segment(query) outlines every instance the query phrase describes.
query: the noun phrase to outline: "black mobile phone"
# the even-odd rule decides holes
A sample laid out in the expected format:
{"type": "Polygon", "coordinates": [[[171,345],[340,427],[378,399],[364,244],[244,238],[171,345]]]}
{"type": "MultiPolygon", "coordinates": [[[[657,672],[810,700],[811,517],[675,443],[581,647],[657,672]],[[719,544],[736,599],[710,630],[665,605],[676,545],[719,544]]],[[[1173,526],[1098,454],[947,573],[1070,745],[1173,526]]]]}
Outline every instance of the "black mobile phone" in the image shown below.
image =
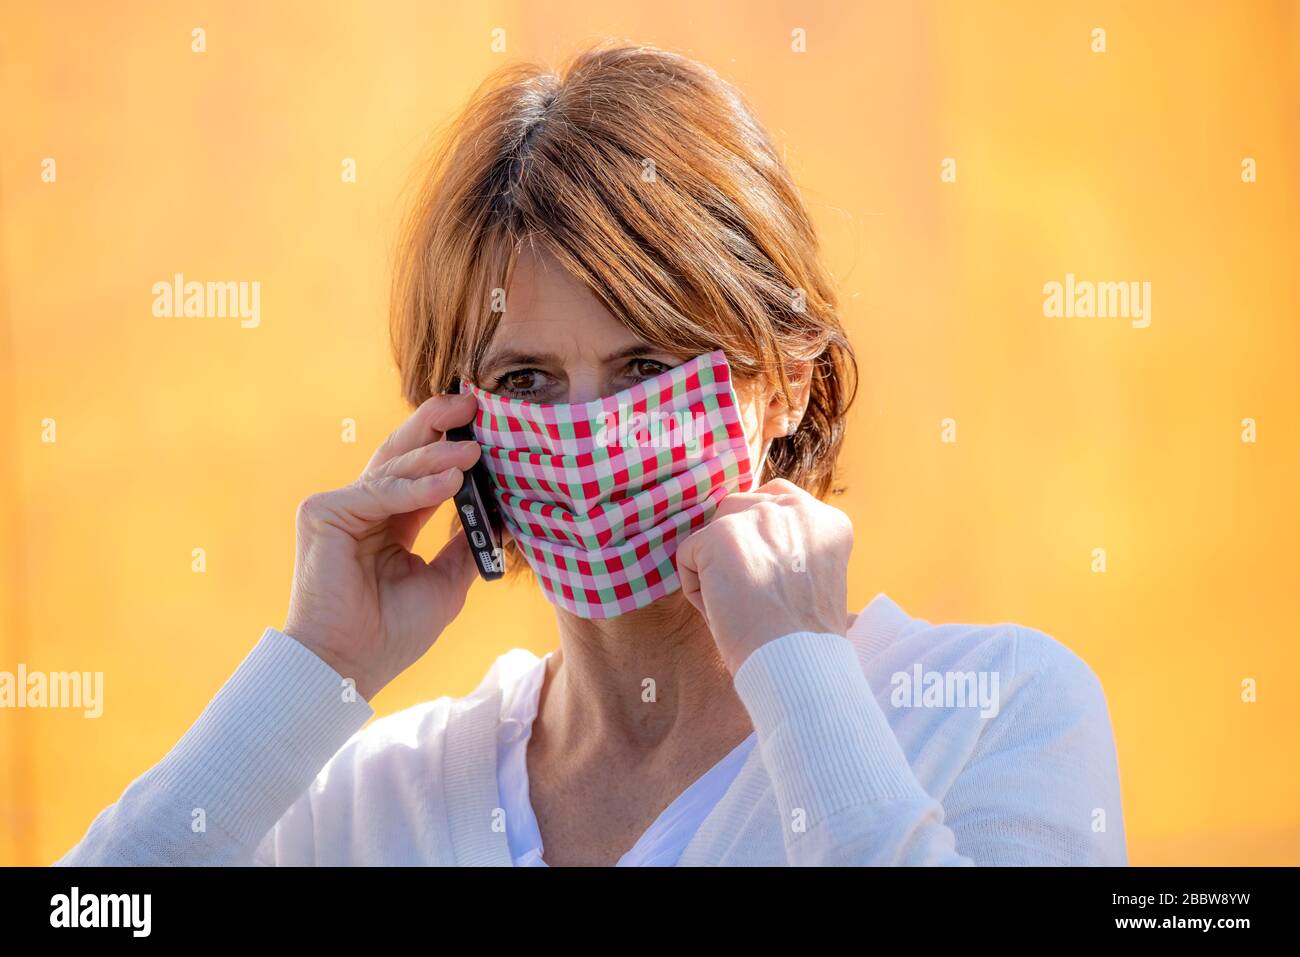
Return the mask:
{"type": "MultiPolygon", "coordinates": [[[[492,479],[484,460],[481,458],[466,472],[461,487],[454,497],[455,506],[481,577],[489,581],[503,578],[505,567],[501,515],[494,496],[492,479]]],[[[473,441],[475,437],[471,425],[465,425],[446,430],[448,440],[459,441],[473,441]]],[[[454,379],[449,391],[459,393],[459,381],[454,379]]]]}

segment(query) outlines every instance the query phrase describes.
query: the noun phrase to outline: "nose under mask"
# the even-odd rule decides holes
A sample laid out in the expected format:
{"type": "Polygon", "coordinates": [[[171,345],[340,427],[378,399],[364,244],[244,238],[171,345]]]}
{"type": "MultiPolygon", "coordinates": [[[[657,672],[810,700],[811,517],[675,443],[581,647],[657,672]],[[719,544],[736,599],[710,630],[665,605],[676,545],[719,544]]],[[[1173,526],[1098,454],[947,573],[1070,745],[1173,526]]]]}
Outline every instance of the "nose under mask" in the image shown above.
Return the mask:
{"type": "Polygon", "coordinates": [[[503,520],[537,577],[547,599],[581,618],[610,618],[635,610],[681,588],[674,559],[681,541],[712,518],[723,495],[752,485],[751,463],[730,367],[721,349],[697,357],[614,394],[584,403],[535,403],[491,393],[462,380],[460,391],[473,393],[479,405],[473,429],[493,481],[503,520]]]}

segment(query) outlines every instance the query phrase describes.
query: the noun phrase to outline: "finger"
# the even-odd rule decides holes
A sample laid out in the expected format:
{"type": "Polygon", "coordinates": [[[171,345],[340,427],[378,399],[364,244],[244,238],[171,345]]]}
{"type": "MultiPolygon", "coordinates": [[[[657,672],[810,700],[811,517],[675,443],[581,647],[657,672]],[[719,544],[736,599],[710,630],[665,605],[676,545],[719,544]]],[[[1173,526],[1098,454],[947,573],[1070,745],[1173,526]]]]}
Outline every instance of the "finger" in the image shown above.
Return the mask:
{"type": "MultiPolygon", "coordinates": [[[[475,441],[456,442],[444,439],[406,453],[390,461],[377,471],[381,474],[395,475],[403,478],[416,479],[451,467],[467,470],[479,459],[482,449],[475,441]]],[[[397,543],[409,551],[419,534],[437,509],[435,507],[422,509],[393,517],[389,524],[389,540],[397,543]]]]}
{"type": "Polygon", "coordinates": [[[777,497],[789,495],[809,495],[806,490],[784,478],[777,478],[769,481],[754,491],[758,493],[762,493],[777,497]]]}
{"type": "Polygon", "coordinates": [[[374,475],[390,475],[402,478],[415,479],[453,467],[464,471],[474,465],[480,457],[481,447],[474,440],[456,441],[441,439],[399,455],[370,472],[374,475]]]}
{"type": "Polygon", "coordinates": [[[435,582],[450,589],[450,594],[463,598],[477,576],[477,567],[468,540],[464,534],[455,533],[444,545],[432,561],[428,563],[427,573],[435,582]]]}
{"type": "Polygon", "coordinates": [[[354,535],[364,534],[391,517],[436,507],[454,495],[463,481],[463,474],[459,469],[451,468],[445,471],[417,479],[406,479],[390,476],[364,478],[348,487],[307,499],[302,506],[306,518],[317,520],[326,525],[335,525],[354,535]]]}
{"type": "Polygon", "coordinates": [[[702,540],[700,536],[705,529],[700,529],[686,538],[676,552],[676,567],[683,595],[703,616],[707,626],[708,618],[702,594],[699,570],[699,548],[702,540]]]}
{"type": "Polygon", "coordinates": [[[376,469],[395,457],[440,439],[447,429],[467,424],[473,419],[477,403],[472,394],[449,393],[435,395],[424,401],[384,442],[376,451],[367,465],[366,473],[376,469]]]}
{"type": "Polygon", "coordinates": [[[721,500],[711,519],[715,521],[725,516],[743,511],[763,501],[769,501],[774,498],[772,494],[755,491],[753,492],[735,492],[725,495],[721,500]]]}

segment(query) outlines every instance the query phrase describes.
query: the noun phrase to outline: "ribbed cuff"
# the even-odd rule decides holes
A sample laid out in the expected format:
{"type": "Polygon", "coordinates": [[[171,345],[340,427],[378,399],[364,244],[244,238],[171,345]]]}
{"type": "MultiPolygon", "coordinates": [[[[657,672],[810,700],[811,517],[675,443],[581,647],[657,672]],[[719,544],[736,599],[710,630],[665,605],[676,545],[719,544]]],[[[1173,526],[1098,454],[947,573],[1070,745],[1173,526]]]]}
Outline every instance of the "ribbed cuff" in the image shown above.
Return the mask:
{"type": "Polygon", "coordinates": [[[360,694],[346,695],[343,677],[293,637],[269,628],[183,737],[151,772],[158,784],[183,800],[190,809],[203,809],[208,827],[218,826],[243,843],[258,842],[309,785],[331,758],[375,713],[360,694]]]}
{"type": "Polygon", "coordinates": [[[770,642],[751,653],[734,675],[734,684],[754,723],[763,760],[772,779],[783,816],[803,809],[810,826],[846,808],[886,801],[926,797],[871,690],[851,642],[840,635],[796,631],[770,642]]]}

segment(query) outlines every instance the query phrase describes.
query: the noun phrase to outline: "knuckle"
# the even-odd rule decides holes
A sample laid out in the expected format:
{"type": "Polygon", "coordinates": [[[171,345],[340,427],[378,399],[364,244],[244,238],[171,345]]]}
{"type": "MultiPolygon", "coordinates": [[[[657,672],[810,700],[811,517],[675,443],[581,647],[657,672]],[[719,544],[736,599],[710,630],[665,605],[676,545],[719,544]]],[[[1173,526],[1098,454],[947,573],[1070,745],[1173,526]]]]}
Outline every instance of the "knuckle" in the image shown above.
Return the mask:
{"type": "Polygon", "coordinates": [[[711,533],[705,541],[712,541],[720,538],[730,541],[740,538],[744,512],[725,515],[707,527],[704,531],[711,533]]]}
{"type": "Polygon", "coordinates": [[[329,493],[314,493],[301,501],[298,507],[297,516],[300,525],[313,525],[326,510],[327,506],[326,500],[329,493]]]}
{"type": "Polygon", "coordinates": [[[797,495],[803,490],[786,478],[779,477],[771,480],[765,484],[762,490],[771,494],[781,497],[792,495],[797,495]]]}
{"type": "Polygon", "coordinates": [[[697,553],[705,543],[711,540],[716,533],[725,516],[715,519],[711,522],[695,530],[686,536],[681,545],[678,552],[684,550],[691,554],[697,553]]]}

